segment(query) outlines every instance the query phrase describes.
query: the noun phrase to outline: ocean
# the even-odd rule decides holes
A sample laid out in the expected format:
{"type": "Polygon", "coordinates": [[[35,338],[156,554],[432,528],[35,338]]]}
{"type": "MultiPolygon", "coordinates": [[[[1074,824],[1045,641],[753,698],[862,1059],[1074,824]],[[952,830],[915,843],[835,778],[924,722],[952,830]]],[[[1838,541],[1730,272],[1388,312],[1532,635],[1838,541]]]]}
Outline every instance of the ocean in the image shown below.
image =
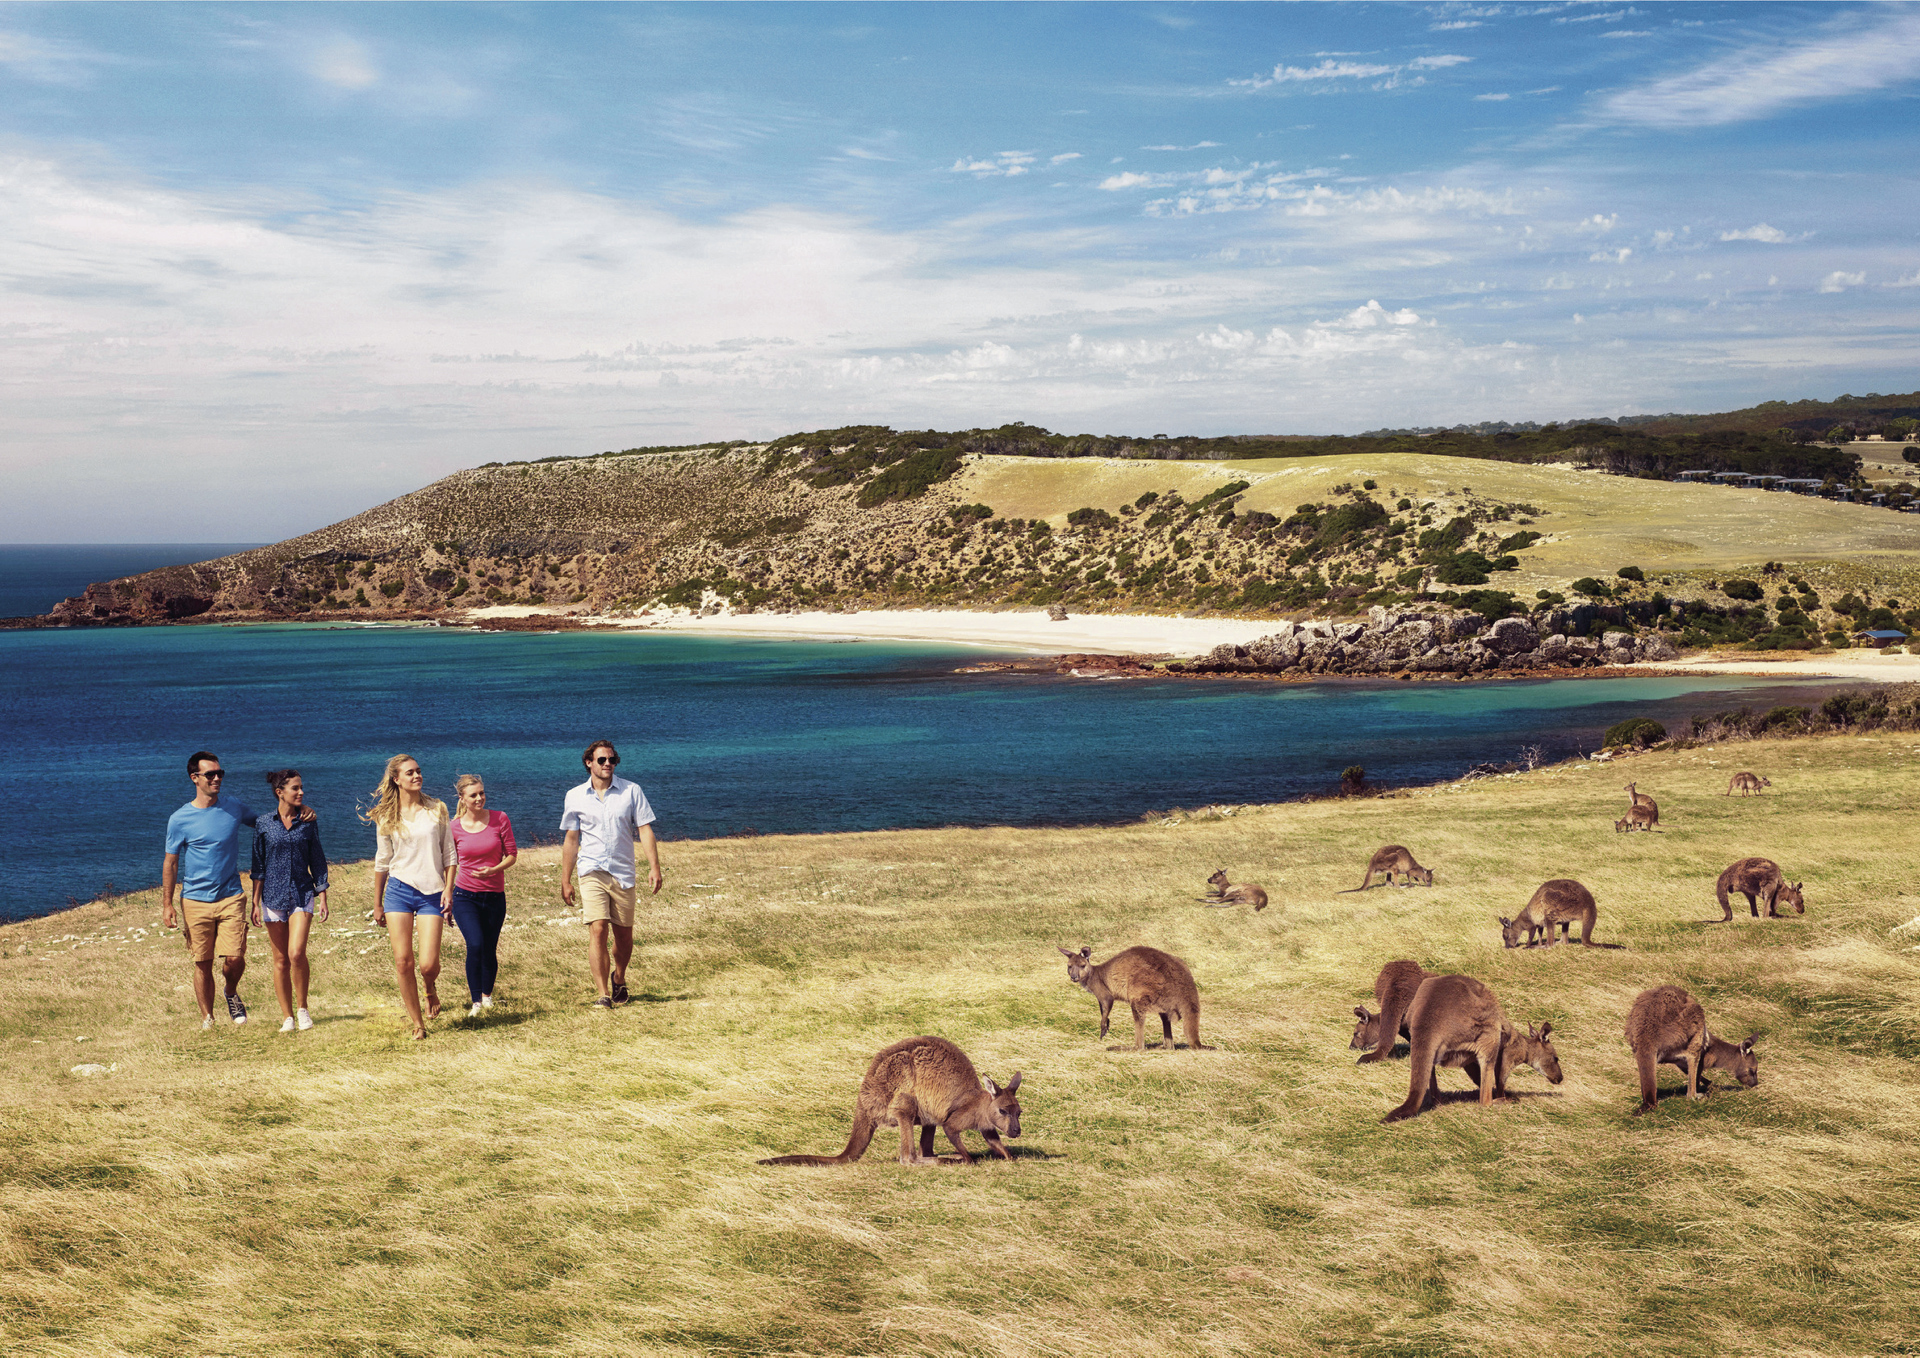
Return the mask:
{"type": "Polygon", "coordinates": [[[167,543],[163,544],[0,544],[0,618],[41,615],[65,598],[80,594],[89,584],[169,566],[210,560],[262,545],[258,543],[167,543]]]}
{"type": "Polygon", "coordinates": [[[217,752],[230,772],[228,791],[258,809],[272,806],[263,771],[286,765],[301,770],[332,860],[370,857],[374,836],[354,816],[392,753],[419,758],[433,794],[450,800],[456,774],[478,772],[525,842],[555,841],[563,791],[583,778],[579,753],[592,739],[612,739],[657,809],[663,838],[959,825],[1115,823],[1172,806],[1272,801],[1331,791],[1349,764],[1387,785],[1433,782],[1539,743],[1552,759],[1592,748],[1606,725],[1641,713],[1684,726],[1687,715],[1743,705],[1763,707],[1832,691],[1762,679],[1660,678],[1449,683],[1072,680],[1024,674],[956,675],[989,652],[958,646],[694,637],[670,634],[484,633],[452,628],[314,624],[0,632],[0,856],[0,918],[32,917],[99,894],[158,882],[166,816],[191,796],[184,759],[197,748],[217,752]]]}

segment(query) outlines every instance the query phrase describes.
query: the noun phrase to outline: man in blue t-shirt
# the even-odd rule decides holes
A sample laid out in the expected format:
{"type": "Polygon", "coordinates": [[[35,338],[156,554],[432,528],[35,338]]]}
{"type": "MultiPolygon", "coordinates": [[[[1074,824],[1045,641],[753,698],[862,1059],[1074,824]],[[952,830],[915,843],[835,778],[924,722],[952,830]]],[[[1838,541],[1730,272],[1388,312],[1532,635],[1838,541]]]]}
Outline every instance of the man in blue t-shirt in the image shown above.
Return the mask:
{"type": "Polygon", "coordinates": [[[195,968],[193,985],[203,1016],[203,1030],[214,1027],[212,963],[217,954],[221,959],[227,1010],[234,1024],[243,1024],[248,1014],[236,991],[245,967],[247,920],[238,869],[238,836],[241,825],[254,826],[256,813],[235,799],[221,795],[224,771],[216,754],[198,750],[188,761],[189,775],[196,789],[194,798],[169,816],[162,873],[163,927],[172,929],[176,922],[174,895],[177,884],[182,890],[184,934],[195,968]]]}

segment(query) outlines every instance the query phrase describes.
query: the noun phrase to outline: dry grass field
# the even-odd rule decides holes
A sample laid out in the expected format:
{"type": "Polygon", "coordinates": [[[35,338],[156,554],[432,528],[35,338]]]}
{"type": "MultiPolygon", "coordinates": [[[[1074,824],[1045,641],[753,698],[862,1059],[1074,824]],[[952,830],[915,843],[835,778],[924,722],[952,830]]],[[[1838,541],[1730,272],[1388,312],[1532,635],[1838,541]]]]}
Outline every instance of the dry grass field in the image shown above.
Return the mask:
{"type": "MultiPolygon", "coordinates": [[[[406,1042],[383,941],[363,920],[367,865],[337,872],[335,926],[316,930],[313,1032],[281,1037],[256,934],[246,1028],[201,1033],[178,937],[160,934],[151,892],[0,930],[0,1348],[10,1355],[983,1354],[1877,1354],[1916,1351],[1920,1245],[1920,925],[1912,855],[1920,740],[1889,736],[1724,746],[1554,769],[1383,799],[1301,804],[1081,830],[962,830],[667,843],[668,890],[644,909],[630,1008],[589,1011],[582,930],[558,906],[551,851],[531,852],[516,871],[499,1006],[485,1022],[443,1018],[425,1043],[406,1042]],[[1519,1072],[1514,1103],[1479,1109],[1450,1070],[1443,1107],[1398,1126],[1379,1121],[1406,1093],[1405,1059],[1357,1068],[1347,1038],[1380,964],[1401,957],[1483,978],[1515,1021],[1552,1020],[1565,1083],[1519,1072]],[[1013,1162],[902,1168],[884,1131],[858,1165],[765,1169],[759,1156],[840,1149],[864,1063],[881,1046],[917,1032],[952,1037],[994,1078],[1023,1070],[1024,1131],[1013,1162]],[[1761,1084],[1631,1117],[1638,1096],[1621,1022],[1637,991],[1664,982],[1687,986],[1723,1035],[1761,1034],[1761,1084]],[[1200,980],[1205,1051],[1132,1050],[1124,1007],[1103,1044],[1092,997],[1068,984],[1056,945],[1086,943],[1100,956],[1142,942],[1183,955],[1200,980]],[[1582,879],[1600,901],[1597,938],[1625,948],[1503,951],[1495,919],[1562,874],[1582,879]],[[1807,885],[1805,917],[1709,924],[1719,869],[1746,854],[1767,854],[1807,885]],[[1433,887],[1343,894],[1383,842],[1406,843],[1438,875],[1433,887]],[[1273,894],[1264,914],[1197,904],[1206,876],[1221,865],[1273,894]],[[1659,833],[1616,836],[1629,778],[1662,803],[1659,833]],[[1742,767],[1772,776],[1762,799],[1720,795],[1742,767]]],[[[443,991],[463,994],[454,947],[443,991]]]]}
{"type": "Polygon", "coordinates": [[[1084,504],[1111,510],[1149,490],[1195,498],[1231,479],[1250,481],[1241,508],[1288,515],[1299,503],[1328,500],[1331,488],[1375,479],[1382,494],[1435,502],[1437,522],[1464,508],[1467,490],[1480,499],[1534,505],[1545,513],[1535,527],[1551,536],[1520,554],[1521,570],[1498,577],[1496,586],[1530,598],[1537,588],[1562,588],[1583,575],[1611,579],[1622,564],[1691,581],[1718,580],[1724,573],[1756,571],[1764,560],[1786,561],[1814,582],[1823,595],[1869,587],[1875,596],[1920,597],[1920,516],[1777,492],[1643,480],[1574,469],[1410,454],[1357,455],[1227,462],[1057,461],[984,457],[971,460],[958,481],[959,494],[1016,517],[1048,517],[1061,527],[1069,511],[1084,504]]]}

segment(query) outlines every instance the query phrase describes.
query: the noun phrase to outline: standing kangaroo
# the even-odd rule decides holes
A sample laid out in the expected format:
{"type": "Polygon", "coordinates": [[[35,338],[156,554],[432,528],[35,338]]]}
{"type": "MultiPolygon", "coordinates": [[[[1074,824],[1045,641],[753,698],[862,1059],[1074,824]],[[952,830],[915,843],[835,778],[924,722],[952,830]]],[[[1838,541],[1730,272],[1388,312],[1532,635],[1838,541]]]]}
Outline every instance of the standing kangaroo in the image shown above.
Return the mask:
{"type": "Polygon", "coordinates": [[[1216,908],[1251,902],[1256,912],[1264,910],[1268,903],[1268,896],[1263,887],[1253,884],[1230,885],[1224,868],[1217,871],[1208,880],[1214,899],[1208,903],[1216,908]]]}
{"type": "Polygon", "coordinates": [[[1411,886],[1416,880],[1427,886],[1432,886],[1433,876],[1431,871],[1419,865],[1408,849],[1399,845],[1389,845],[1383,847],[1372,855],[1360,885],[1348,891],[1368,890],[1375,874],[1385,873],[1386,884],[1411,886]],[[1407,880],[1403,883],[1394,883],[1394,873],[1403,874],[1407,880]]]}
{"type": "Polygon", "coordinates": [[[1408,1010],[1422,982],[1432,975],[1413,960],[1397,960],[1385,965],[1376,979],[1374,993],[1380,1012],[1372,1015],[1364,1007],[1355,1006],[1357,1021],[1349,1050],[1364,1050],[1356,1063],[1365,1064],[1385,1059],[1391,1052],[1398,1036],[1410,1036],[1406,1020],[1408,1010]]]}
{"type": "Polygon", "coordinates": [[[1100,1004],[1100,1038],[1108,1035],[1111,1011],[1116,999],[1129,1002],[1135,1025],[1135,1051],[1145,1050],[1145,1019],[1148,1014],[1159,1014],[1167,1048],[1174,1047],[1172,1016],[1182,1017],[1187,1045],[1193,1050],[1214,1050],[1199,1039],[1199,1001],[1196,982],[1183,960],[1150,947],[1137,946],[1124,950],[1099,965],[1092,962],[1090,946],[1075,952],[1063,947],[1058,950],[1067,957],[1069,980],[1088,990],[1100,1004]]]}
{"type": "Polygon", "coordinates": [[[1732,920],[1730,893],[1736,891],[1747,898],[1752,916],[1759,918],[1758,898],[1764,898],[1768,905],[1767,918],[1782,918],[1777,911],[1777,905],[1791,904],[1799,914],[1804,914],[1804,902],[1801,892],[1802,883],[1787,884],[1777,864],[1763,857],[1747,857],[1732,863],[1719,877],[1716,885],[1717,899],[1723,910],[1722,923],[1732,920]]]}
{"type": "Polygon", "coordinates": [[[1650,830],[1658,823],[1659,815],[1658,804],[1651,796],[1637,793],[1636,784],[1630,783],[1624,787],[1630,793],[1631,804],[1626,818],[1631,825],[1644,813],[1646,823],[1634,827],[1650,830]]]}
{"type": "Polygon", "coordinates": [[[1537,1030],[1516,1030],[1506,1019],[1492,991],[1481,982],[1463,975],[1428,976],[1421,984],[1407,1013],[1410,1042],[1410,1089],[1406,1100],[1382,1119],[1389,1123],[1414,1116],[1437,1103],[1435,1080],[1440,1065],[1465,1069],[1479,1087],[1479,1103],[1489,1106],[1496,1096],[1506,1097],[1506,1076],[1518,1064],[1532,1064],[1556,1084],[1563,1077],[1550,1041],[1551,1023],[1537,1030]]]}
{"type": "Polygon", "coordinates": [[[1650,812],[1646,806],[1637,804],[1629,808],[1625,816],[1615,822],[1616,832],[1630,832],[1634,830],[1651,831],[1657,819],[1657,809],[1650,812]]]}
{"type": "Polygon", "coordinates": [[[1563,938],[1570,939],[1573,923],[1580,923],[1583,931],[1579,942],[1591,948],[1591,932],[1597,916],[1597,907],[1591,892],[1580,883],[1570,879],[1553,879],[1542,884],[1516,919],[1500,918],[1505,948],[1533,947],[1537,937],[1544,932],[1544,946],[1552,946],[1563,938]]]}
{"type": "Polygon", "coordinates": [[[1750,1089],[1759,1083],[1758,1056],[1753,1050],[1758,1034],[1737,1045],[1715,1036],[1708,1030],[1702,1006],[1681,987],[1668,985],[1644,990],[1632,1004],[1625,1028],[1626,1039],[1634,1054],[1639,1076],[1641,1099],[1636,1115],[1657,1107],[1657,1068],[1661,1063],[1675,1066],[1685,1073],[1687,1097],[1691,1100],[1702,1097],[1695,1087],[1704,1085],[1704,1071],[1714,1068],[1725,1070],[1750,1089]]]}
{"type": "Polygon", "coordinates": [[[1725,796],[1730,796],[1737,788],[1743,796],[1758,795],[1761,788],[1771,786],[1770,779],[1743,771],[1732,776],[1725,796]]]}
{"type": "Polygon", "coordinates": [[[1022,1079],[1018,1071],[1003,1089],[989,1080],[983,1084],[967,1056],[951,1041],[929,1035],[899,1041],[875,1055],[857,1093],[852,1132],[845,1148],[837,1156],[789,1155],[759,1161],[765,1165],[820,1165],[852,1163],[864,1154],[878,1126],[900,1127],[899,1163],[913,1165],[933,1164],[939,1161],[933,1150],[936,1127],[943,1129],[964,1163],[974,1161],[960,1139],[962,1131],[979,1131],[992,1152],[1009,1161],[1013,1158],[1000,1137],[1019,1138],[1021,1107],[1014,1095],[1022,1079]],[[914,1144],[915,1127],[921,1129],[918,1150],[914,1144]]]}

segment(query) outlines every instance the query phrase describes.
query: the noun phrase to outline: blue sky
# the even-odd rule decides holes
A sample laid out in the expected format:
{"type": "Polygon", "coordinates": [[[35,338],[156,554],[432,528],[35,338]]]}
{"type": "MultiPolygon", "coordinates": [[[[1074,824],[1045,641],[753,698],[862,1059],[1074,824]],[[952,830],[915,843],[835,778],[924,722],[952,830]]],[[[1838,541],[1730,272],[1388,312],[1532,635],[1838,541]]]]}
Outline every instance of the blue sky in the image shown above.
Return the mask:
{"type": "Polygon", "coordinates": [[[1915,193],[1920,6],[1764,4],[1148,5],[6,5],[0,17],[0,540],[270,539],[311,528],[479,461],[781,433],[854,421],[953,428],[1020,419],[1074,433],[1352,432],[1387,425],[1691,410],[1919,387],[1920,193],[1915,193]]]}

